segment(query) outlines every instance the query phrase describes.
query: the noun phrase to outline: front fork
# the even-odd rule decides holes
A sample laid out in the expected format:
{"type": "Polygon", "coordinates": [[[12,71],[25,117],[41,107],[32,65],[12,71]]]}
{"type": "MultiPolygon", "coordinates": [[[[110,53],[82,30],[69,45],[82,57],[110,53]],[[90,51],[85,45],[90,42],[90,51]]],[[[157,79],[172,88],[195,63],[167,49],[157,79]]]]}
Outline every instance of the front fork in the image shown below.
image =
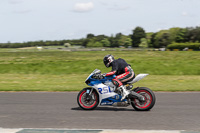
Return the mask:
{"type": "Polygon", "coordinates": [[[87,89],[86,92],[86,100],[91,100],[92,98],[91,93],[92,95],[93,89],[93,87],[92,89],[87,89]]]}

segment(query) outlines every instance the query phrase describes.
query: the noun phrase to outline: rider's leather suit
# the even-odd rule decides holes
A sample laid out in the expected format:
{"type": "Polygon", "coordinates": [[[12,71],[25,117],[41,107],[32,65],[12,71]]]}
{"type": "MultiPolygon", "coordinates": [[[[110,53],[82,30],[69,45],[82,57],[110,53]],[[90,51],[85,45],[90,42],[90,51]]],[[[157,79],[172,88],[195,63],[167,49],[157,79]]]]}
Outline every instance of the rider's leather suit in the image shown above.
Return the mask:
{"type": "Polygon", "coordinates": [[[123,83],[130,81],[135,78],[135,74],[130,65],[128,64],[127,63],[124,59],[122,59],[120,58],[115,60],[111,63],[112,69],[110,72],[106,73],[106,76],[117,75],[112,81],[113,83],[116,87],[121,87],[119,86],[123,85],[123,83]]]}

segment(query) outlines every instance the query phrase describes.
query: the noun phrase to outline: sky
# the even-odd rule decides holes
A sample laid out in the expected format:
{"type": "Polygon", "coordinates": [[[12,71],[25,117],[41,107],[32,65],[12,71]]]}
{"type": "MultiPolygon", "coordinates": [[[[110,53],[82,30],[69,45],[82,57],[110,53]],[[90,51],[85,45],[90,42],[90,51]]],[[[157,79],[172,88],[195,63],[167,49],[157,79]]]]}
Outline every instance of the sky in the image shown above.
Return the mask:
{"type": "Polygon", "coordinates": [[[44,40],[61,40],[86,38],[85,37],[90,33],[97,35],[103,34],[109,36],[119,33],[126,35],[132,34],[133,29],[140,25],[146,32],[158,32],[159,30],[168,29],[174,27],[179,27],[183,28],[200,26],[200,0],[0,0],[0,43],[15,42],[22,42],[44,40]]]}

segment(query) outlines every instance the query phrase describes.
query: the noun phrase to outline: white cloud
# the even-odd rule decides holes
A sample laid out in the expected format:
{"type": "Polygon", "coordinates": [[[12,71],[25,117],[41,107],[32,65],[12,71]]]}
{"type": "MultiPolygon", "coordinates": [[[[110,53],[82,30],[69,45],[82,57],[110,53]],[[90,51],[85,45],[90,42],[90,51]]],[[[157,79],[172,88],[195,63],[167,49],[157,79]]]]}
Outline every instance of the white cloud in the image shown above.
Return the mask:
{"type": "Polygon", "coordinates": [[[9,0],[8,2],[11,4],[20,4],[24,2],[21,0],[9,0]]]}
{"type": "Polygon", "coordinates": [[[182,12],[182,16],[188,16],[188,13],[186,12],[182,12]]]}
{"type": "Polygon", "coordinates": [[[77,12],[86,12],[90,11],[94,8],[94,4],[91,2],[87,2],[89,3],[76,3],[74,7],[74,11],[77,12]]]}

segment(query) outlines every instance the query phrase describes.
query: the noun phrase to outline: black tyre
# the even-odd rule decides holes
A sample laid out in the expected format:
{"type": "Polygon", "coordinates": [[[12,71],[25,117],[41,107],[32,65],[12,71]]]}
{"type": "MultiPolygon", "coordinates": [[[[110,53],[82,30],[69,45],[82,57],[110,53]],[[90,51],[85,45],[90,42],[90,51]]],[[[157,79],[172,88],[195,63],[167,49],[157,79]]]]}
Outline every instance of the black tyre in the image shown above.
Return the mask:
{"type": "Polygon", "coordinates": [[[84,88],[84,89],[80,91],[77,97],[77,102],[80,107],[85,110],[92,110],[96,108],[98,106],[99,102],[99,96],[97,92],[95,91],[97,90],[93,90],[91,96],[92,98],[89,100],[87,100],[86,95],[86,90],[89,89],[91,90],[91,88],[84,88]]]}
{"type": "Polygon", "coordinates": [[[145,97],[145,101],[143,102],[141,102],[137,99],[133,99],[131,100],[131,104],[134,109],[138,111],[147,111],[151,109],[154,105],[156,100],[155,93],[154,95],[153,91],[146,87],[140,87],[133,90],[134,91],[139,94],[144,96],[145,97]]]}

